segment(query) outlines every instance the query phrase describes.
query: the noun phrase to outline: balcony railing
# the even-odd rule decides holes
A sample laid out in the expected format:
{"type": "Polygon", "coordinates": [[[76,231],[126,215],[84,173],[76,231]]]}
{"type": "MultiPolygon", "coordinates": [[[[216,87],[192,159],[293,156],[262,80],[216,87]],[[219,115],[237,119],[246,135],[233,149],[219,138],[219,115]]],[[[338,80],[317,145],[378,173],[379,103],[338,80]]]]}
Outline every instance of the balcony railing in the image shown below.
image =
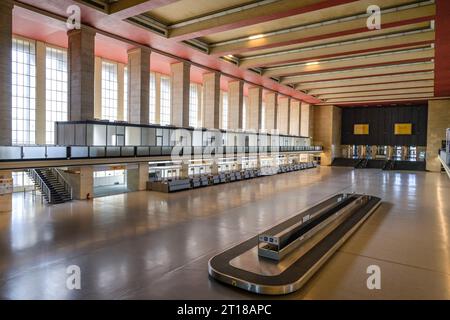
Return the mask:
{"type": "MultiPolygon", "coordinates": [[[[0,161],[10,161],[55,160],[86,159],[104,158],[145,157],[172,156],[173,147],[149,146],[0,146],[0,161]]],[[[282,146],[278,147],[183,147],[178,155],[183,156],[189,155],[194,156],[205,154],[212,155],[222,154],[233,155],[258,153],[285,152],[319,152],[323,150],[321,146],[282,146]]]]}

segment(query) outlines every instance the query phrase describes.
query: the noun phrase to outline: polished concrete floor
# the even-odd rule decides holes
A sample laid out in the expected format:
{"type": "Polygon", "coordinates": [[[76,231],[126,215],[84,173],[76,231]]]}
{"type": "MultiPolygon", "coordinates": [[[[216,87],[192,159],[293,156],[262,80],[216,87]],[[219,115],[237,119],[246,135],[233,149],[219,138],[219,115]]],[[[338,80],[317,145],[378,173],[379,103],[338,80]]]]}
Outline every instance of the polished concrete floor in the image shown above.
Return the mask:
{"type": "Polygon", "coordinates": [[[136,192],[53,206],[43,205],[29,194],[15,194],[13,212],[0,214],[0,297],[10,299],[137,299],[193,299],[262,298],[237,289],[225,286],[210,279],[207,274],[207,262],[215,254],[254,235],[334,193],[354,191],[383,197],[384,203],[300,291],[280,298],[293,299],[430,299],[450,299],[450,181],[446,175],[435,173],[386,172],[370,169],[362,170],[322,167],[314,169],[172,194],[149,192],[136,192]],[[66,267],[77,264],[81,269],[81,290],[67,290],[66,285],[66,267]],[[369,265],[378,265],[381,269],[381,290],[368,290],[366,285],[367,275],[366,270],[369,265]]]}

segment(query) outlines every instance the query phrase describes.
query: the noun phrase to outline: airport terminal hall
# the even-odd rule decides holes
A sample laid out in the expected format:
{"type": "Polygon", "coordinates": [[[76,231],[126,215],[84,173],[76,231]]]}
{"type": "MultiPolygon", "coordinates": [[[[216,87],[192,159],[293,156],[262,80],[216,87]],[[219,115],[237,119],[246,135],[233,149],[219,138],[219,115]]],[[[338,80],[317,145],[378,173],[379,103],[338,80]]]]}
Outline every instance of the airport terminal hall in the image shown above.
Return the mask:
{"type": "Polygon", "coordinates": [[[252,313],[270,315],[270,303],[308,303],[300,300],[450,300],[450,0],[0,0],[0,300],[149,300],[184,301],[179,314],[213,318],[220,310],[189,306],[188,301],[234,300],[238,309],[228,310],[236,317],[252,313]]]}

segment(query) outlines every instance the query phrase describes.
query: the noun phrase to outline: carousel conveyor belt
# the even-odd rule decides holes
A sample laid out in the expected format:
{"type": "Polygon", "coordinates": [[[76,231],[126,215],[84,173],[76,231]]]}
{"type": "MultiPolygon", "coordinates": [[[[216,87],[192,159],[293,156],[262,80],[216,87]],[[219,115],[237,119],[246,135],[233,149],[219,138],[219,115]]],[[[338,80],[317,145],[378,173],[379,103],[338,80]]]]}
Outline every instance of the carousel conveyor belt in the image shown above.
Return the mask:
{"type": "Polygon", "coordinates": [[[372,196],[353,194],[338,194],[298,214],[260,234],[213,257],[209,262],[209,272],[210,276],[224,283],[259,294],[268,294],[272,295],[287,294],[297,290],[312,276],[370,215],[381,204],[381,199],[372,196]]]}

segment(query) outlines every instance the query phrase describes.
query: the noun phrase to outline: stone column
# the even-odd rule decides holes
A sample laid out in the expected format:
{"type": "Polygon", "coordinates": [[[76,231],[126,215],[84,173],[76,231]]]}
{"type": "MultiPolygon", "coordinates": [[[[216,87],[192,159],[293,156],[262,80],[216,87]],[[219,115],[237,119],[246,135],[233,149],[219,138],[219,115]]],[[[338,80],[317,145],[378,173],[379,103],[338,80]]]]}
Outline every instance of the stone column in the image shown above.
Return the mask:
{"type": "Polygon", "coordinates": [[[122,121],[126,119],[125,115],[124,114],[125,109],[124,106],[124,83],[125,65],[121,63],[119,63],[117,68],[118,74],[117,73],[118,79],[118,105],[117,116],[117,120],[122,121]]]}
{"type": "Polygon", "coordinates": [[[300,135],[300,129],[299,131],[300,123],[300,101],[295,100],[291,100],[289,118],[289,124],[290,122],[289,129],[289,134],[292,135],[300,135]]]}
{"type": "Polygon", "coordinates": [[[321,165],[330,165],[335,157],[341,157],[341,130],[342,110],[336,106],[328,105],[316,106],[314,118],[315,123],[314,128],[314,144],[323,146],[324,149],[321,155],[321,165]]]}
{"type": "Polygon", "coordinates": [[[313,113],[312,106],[306,103],[301,103],[301,107],[300,116],[301,120],[300,127],[300,135],[306,137],[312,137],[313,133],[313,113]]]}
{"type": "Polygon", "coordinates": [[[277,130],[278,128],[280,134],[289,134],[289,112],[290,98],[286,97],[281,97],[279,100],[278,104],[277,117],[277,130]]]}
{"type": "Polygon", "coordinates": [[[46,128],[46,47],[43,42],[37,41],[36,44],[36,112],[35,133],[36,141],[35,139],[37,145],[42,145],[46,144],[46,131],[50,128],[46,128]]]}
{"type": "Polygon", "coordinates": [[[228,95],[229,101],[228,112],[229,110],[228,119],[228,129],[233,130],[242,129],[243,125],[242,120],[243,122],[243,113],[244,93],[243,88],[244,90],[244,82],[240,80],[235,81],[230,81],[228,84],[228,95]]]}
{"type": "Polygon", "coordinates": [[[203,75],[203,95],[202,118],[202,122],[203,127],[210,129],[220,129],[220,73],[215,72],[213,73],[207,73],[203,75]]]}
{"type": "Polygon", "coordinates": [[[102,117],[102,58],[98,57],[95,57],[95,61],[94,82],[94,118],[97,119],[101,119],[102,117]]]}
{"type": "Polygon", "coordinates": [[[95,60],[95,31],[88,27],[83,27],[79,30],[75,29],[68,32],[68,66],[69,74],[68,78],[69,86],[69,120],[73,121],[86,120],[90,120],[94,119],[94,82],[95,60]]]}
{"type": "Polygon", "coordinates": [[[130,165],[127,169],[127,188],[131,191],[141,191],[146,190],[147,181],[149,180],[149,166],[148,162],[144,162],[136,164],[130,165]]]}
{"type": "Polygon", "coordinates": [[[12,64],[12,23],[13,1],[9,0],[1,1],[0,6],[0,145],[12,145],[12,64]]]}
{"type": "Polygon", "coordinates": [[[149,90],[150,54],[150,50],[146,48],[135,48],[128,51],[128,89],[129,113],[128,118],[130,123],[143,124],[149,124],[149,90]]]}
{"type": "Polygon", "coordinates": [[[179,62],[171,64],[171,124],[175,126],[185,127],[189,127],[189,106],[190,84],[190,63],[186,62],[179,62]]]}
{"type": "Polygon", "coordinates": [[[253,87],[249,89],[248,117],[249,119],[249,127],[246,129],[258,131],[262,128],[261,124],[262,116],[261,118],[262,110],[262,89],[259,87],[253,87]]]}
{"type": "Polygon", "coordinates": [[[441,164],[438,158],[438,154],[442,141],[446,139],[446,128],[450,128],[450,99],[444,99],[440,100],[430,100],[428,103],[428,112],[427,135],[426,160],[426,170],[434,172],[440,172],[441,168],[441,164]]]}
{"type": "Polygon", "coordinates": [[[4,170],[0,171],[0,182],[3,186],[2,187],[2,192],[0,195],[0,212],[10,212],[12,209],[12,202],[13,186],[12,171],[7,170],[4,170]]]}
{"type": "Polygon", "coordinates": [[[92,166],[85,166],[79,167],[71,168],[65,171],[60,171],[72,188],[73,190],[73,198],[79,200],[83,200],[88,198],[93,198],[93,187],[94,183],[93,178],[94,180],[93,173],[94,171],[92,166]]]}
{"type": "Polygon", "coordinates": [[[276,113],[278,101],[278,93],[272,92],[266,94],[265,99],[265,109],[266,107],[265,114],[265,128],[269,133],[272,130],[276,129],[276,113]]]}

